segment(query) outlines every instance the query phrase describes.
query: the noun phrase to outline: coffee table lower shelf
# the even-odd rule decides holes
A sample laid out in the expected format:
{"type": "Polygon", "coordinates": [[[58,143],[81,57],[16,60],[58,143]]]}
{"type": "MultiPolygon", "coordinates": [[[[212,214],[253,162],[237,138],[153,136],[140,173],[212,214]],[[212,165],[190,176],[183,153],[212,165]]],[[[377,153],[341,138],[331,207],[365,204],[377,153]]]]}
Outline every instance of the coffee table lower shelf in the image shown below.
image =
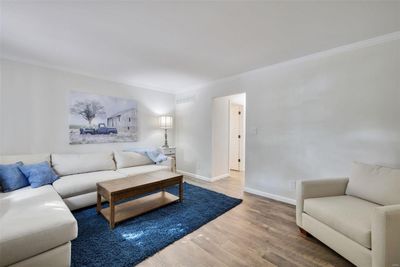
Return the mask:
{"type": "MultiPolygon", "coordinates": [[[[142,214],[147,212],[169,204],[179,200],[179,197],[164,191],[155,193],[141,198],[125,202],[115,205],[115,215],[114,222],[117,223],[125,220],[142,214]]],[[[99,210],[100,212],[109,222],[111,221],[110,216],[110,207],[99,210]]]]}

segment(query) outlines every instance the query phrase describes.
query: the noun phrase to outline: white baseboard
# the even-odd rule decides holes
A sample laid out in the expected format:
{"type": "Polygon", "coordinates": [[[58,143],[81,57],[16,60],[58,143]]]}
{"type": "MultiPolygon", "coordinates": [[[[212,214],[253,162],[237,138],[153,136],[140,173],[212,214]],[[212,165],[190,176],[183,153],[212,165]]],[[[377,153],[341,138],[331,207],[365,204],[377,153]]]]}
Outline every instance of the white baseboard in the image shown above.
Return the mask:
{"type": "Polygon", "coordinates": [[[195,174],[188,172],[180,170],[177,170],[177,172],[182,174],[193,178],[198,179],[209,182],[213,182],[224,178],[229,177],[229,173],[224,174],[222,175],[211,177],[207,177],[196,174],[195,174]]]}
{"type": "Polygon", "coordinates": [[[296,205],[296,200],[278,195],[273,194],[258,190],[247,187],[245,187],[244,191],[249,193],[261,196],[275,200],[289,204],[294,205],[296,205]]]}
{"type": "MultiPolygon", "coordinates": [[[[289,204],[294,205],[296,205],[296,200],[278,195],[273,194],[258,190],[247,187],[245,187],[244,190],[246,192],[257,195],[275,200],[289,204]]],[[[203,176],[180,170],[177,170],[177,172],[190,177],[208,182],[213,182],[224,178],[229,177],[229,173],[213,177],[212,178],[203,176]]]]}
{"type": "Polygon", "coordinates": [[[211,180],[212,182],[225,178],[230,176],[229,173],[225,173],[227,174],[224,174],[217,176],[212,177],[211,180]]]}
{"type": "Polygon", "coordinates": [[[180,170],[175,171],[177,172],[184,175],[197,179],[198,179],[209,182],[213,181],[211,179],[211,178],[188,172],[180,170]]]}

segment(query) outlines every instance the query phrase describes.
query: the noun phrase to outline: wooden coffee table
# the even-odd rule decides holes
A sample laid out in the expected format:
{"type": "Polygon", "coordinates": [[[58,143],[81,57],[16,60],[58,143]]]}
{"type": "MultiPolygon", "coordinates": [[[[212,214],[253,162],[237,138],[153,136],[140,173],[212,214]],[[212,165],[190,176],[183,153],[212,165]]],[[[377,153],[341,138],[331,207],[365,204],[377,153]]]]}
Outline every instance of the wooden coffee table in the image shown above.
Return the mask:
{"type": "Polygon", "coordinates": [[[109,222],[110,228],[113,229],[116,223],[139,215],[149,211],[166,205],[176,201],[183,201],[183,176],[179,174],[167,171],[158,171],[149,173],[97,183],[97,205],[96,209],[97,213],[101,213],[109,222]],[[165,191],[166,188],[174,185],[179,185],[179,197],[176,196],[165,191]],[[122,202],[121,201],[129,198],[147,193],[153,192],[160,190],[162,191],[133,200],[122,202]],[[109,207],[103,209],[101,203],[102,197],[109,202],[109,207]]]}

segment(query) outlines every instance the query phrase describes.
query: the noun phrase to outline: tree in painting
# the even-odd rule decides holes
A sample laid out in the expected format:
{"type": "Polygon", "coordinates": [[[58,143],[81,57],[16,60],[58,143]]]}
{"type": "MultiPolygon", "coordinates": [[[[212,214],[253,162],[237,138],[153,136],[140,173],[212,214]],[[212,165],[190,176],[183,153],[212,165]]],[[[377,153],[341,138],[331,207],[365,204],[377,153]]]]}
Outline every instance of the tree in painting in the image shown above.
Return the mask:
{"type": "Polygon", "coordinates": [[[93,100],[86,100],[82,101],[77,101],[70,109],[71,113],[73,114],[80,115],[84,120],[88,121],[88,122],[91,127],[92,123],[92,120],[97,117],[95,116],[100,116],[105,115],[104,107],[100,102],[93,100]]]}

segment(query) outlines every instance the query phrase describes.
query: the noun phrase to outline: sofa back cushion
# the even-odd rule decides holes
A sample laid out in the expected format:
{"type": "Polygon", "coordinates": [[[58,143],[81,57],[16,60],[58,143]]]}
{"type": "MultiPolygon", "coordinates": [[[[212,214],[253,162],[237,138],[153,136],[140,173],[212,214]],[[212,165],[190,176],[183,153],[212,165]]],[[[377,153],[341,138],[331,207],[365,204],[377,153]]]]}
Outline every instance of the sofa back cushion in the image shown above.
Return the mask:
{"type": "Polygon", "coordinates": [[[83,173],[98,171],[109,170],[115,170],[115,164],[112,153],[92,153],[88,154],[51,154],[52,165],[57,174],[61,176],[83,173]]]}
{"type": "Polygon", "coordinates": [[[21,162],[25,164],[34,164],[46,161],[50,163],[50,154],[46,153],[42,153],[40,154],[32,154],[12,155],[1,155],[0,158],[0,164],[12,164],[17,162],[21,162]]]}
{"type": "Polygon", "coordinates": [[[121,152],[115,151],[114,154],[115,159],[117,166],[118,169],[144,165],[153,164],[154,162],[146,156],[139,153],[133,152],[121,152]]]}
{"type": "Polygon", "coordinates": [[[347,189],[345,194],[357,197],[382,205],[387,205],[400,204],[400,169],[396,169],[375,165],[371,165],[354,162],[352,166],[352,170],[347,189]]]}

